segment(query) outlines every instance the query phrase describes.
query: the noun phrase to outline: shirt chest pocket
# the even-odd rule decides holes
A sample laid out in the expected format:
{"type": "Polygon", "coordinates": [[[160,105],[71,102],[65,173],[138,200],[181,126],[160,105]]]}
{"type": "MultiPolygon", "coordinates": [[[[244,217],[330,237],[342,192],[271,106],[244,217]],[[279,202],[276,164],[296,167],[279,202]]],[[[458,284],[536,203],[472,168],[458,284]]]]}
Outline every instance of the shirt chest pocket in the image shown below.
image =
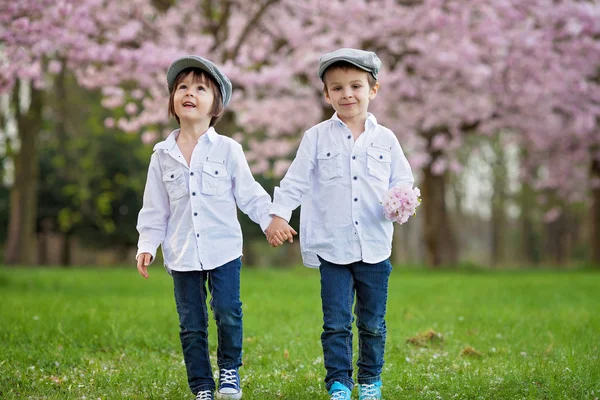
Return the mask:
{"type": "Polygon", "coordinates": [[[370,175],[380,180],[385,182],[389,182],[391,171],[391,154],[389,150],[384,149],[377,146],[372,146],[367,149],[367,167],[369,175],[370,175]]]}
{"type": "Polygon", "coordinates": [[[180,199],[188,194],[188,189],[186,179],[183,172],[179,167],[175,169],[171,170],[164,173],[162,178],[167,192],[170,200],[173,201],[180,199]]]}
{"type": "Polygon", "coordinates": [[[226,168],[223,160],[208,160],[203,164],[202,183],[202,193],[206,195],[217,196],[221,196],[227,193],[231,190],[231,182],[230,175],[226,168]]]}
{"type": "Polygon", "coordinates": [[[318,170],[320,179],[325,180],[330,180],[342,176],[342,164],[343,160],[342,153],[340,148],[332,148],[334,149],[323,150],[318,152],[317,156],[318,162],[318,170]]]}

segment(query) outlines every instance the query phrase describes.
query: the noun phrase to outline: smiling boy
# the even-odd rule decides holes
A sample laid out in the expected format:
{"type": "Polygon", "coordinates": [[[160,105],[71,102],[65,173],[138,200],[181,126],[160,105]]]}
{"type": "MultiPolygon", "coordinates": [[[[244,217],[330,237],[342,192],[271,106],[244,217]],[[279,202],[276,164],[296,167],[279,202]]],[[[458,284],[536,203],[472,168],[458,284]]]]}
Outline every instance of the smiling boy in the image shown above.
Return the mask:
{"type": "Polygon", "coordinates": [[[332,117],[305,132],[296,156],[283,180],[275,191],[273,205],[269,213],[275,217],[266,232],[269,240],[277,238],[269,232],[285,231],[292,211],[301,204],[300,241],[304,265],[320,269],[322,307],[324,324],[321,337],[327,374],[324,382],[332,400],[350,400],[354,383],[352,359],[352,305],[356,296],[355,311],[359,336],[358,379],[360,400],[381,400],[381,381],[386,333],[385,317],[389,274],[392,268],[390,260],[393,226],[384,216],[381,201],[385,193],[395,185],[414,182],[411,169],[394,133],[380,125],[368,109],[370,101],[376,98],[379,88],[377,77],[381,62],[374,52],[343,48],[321,56],[318,73],[324,84],[325,99],[336,111],[332,117]]]}

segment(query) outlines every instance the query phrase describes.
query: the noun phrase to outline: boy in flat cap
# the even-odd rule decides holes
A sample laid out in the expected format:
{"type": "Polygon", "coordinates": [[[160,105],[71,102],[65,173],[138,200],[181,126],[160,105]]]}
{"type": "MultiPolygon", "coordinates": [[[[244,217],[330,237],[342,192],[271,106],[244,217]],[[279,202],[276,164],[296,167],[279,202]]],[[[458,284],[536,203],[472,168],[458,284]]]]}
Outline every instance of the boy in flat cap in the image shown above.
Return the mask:
{"type": "Polygon", "coordinates": [[[375,53],[345,48],[323,55],[317,72],[323,82],[325,99],[336,112],[331,118],[307,130],[303,137],[296,156],[287,173],[275,191],[271,215],[275,216],[267,231],[267,238],[280,241],[271,231],[284,231],[293,210],[301,204],[300,241],[304,265],[320,269],[322,306],[324,325],[321,337],[326,371],[325,383],[332,400],[350,400],[354,383],[352,359],[352,305],[356,294],[355,312],[359,337],[358,375],[359,400],[381,399],[381,374],[384,361],[386,330],[385,318],[389,275],[392,269],[390,262],[393,226],[384,216],[381,202],[386,192],[395,185],[414,182],[410,166],[394,133],[380,124],[368,110],[369,102],[376,97],[379,87],[377,77],[381,62],[375,53]]]}
{"type": "Polygon", "coordinates": [[[208,335],[207,286],[210,293],[210,304],[216,321],[218,338],[217,361],[219,369],[218,399],[240,399],[242,394],[238,369],[242,364],[242,304],[240,300],[240,278],[242,247],[242,233],[237,218],[236,205],[264,230],[272,220],[269,214],[271,203],[270,195],[253,179],[241,146],[232,139],[218,134],[213,127],[219,120],[231,98],[232,87],[228,78],[210,61],[198,56],[185,56],[173,62],[166,73],[169,92],[169,113],[179,122],[180,128],[172,132],[167,139],[155,145],[150,162],[142,208],[139,214],[137,228],[139,232],[137,267],[143,277],[148,278],[147,268],[154,259],[158,246],[162,245],[165,267],[173,278],[175,299],[180,325],[180,336],[189,385],[197,400],[213,400],[215,385],[209,356],[208,335]]]}

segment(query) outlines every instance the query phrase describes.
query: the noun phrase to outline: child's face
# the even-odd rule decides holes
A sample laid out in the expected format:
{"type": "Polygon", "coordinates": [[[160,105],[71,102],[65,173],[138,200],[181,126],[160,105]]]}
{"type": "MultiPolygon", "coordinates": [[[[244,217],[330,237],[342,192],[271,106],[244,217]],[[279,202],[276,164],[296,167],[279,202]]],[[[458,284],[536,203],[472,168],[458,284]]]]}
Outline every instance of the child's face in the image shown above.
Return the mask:
{"type": "Polygon", "coordinates": [[[206,120],[210,121],[212,117],[212,111],[214,99],[214,93],[207,81],[198,78],[191,72],[174,88],[173,103],[175,113],[181,121],[195,122],[202,122],[206,120]]]}
{"type": "Polygon", "coordinates": [[[345,122],[350,120],[366,118],[369,102],[376,97],[379,84],[376,82],[372,89],[369,86],[367,72],[354,69],[345,69],[335,68],[325,72],[324,80],[327,89],[325,93],[325,97],[328,103],[334,108],[341,120],[345,122]]]}

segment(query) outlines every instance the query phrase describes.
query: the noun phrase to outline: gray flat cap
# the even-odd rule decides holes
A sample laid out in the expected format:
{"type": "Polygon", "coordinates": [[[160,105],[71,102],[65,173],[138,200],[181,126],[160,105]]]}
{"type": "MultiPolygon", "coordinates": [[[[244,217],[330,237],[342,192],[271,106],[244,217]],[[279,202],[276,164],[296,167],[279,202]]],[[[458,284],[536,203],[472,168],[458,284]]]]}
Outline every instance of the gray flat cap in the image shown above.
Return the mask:
{"type": "Polygon", "coordinates": [[[232,84],[225,74],[224,74],[210,61],[195,55],[188,55],[175,60],[170,66],[167,72],[167,81],[170,94],[173,89],[174,82],[178,74],[185,69],[190,68],[198,68],[208,73],[218,84],[222,96],[224,108],[228,105],[231,99],[232,91],[232,84]]]}
{"type": "Polygon", "coordinates": [[[334,63],[340,61],[344,61],[354,65],[370,73],[377,81],[377,75],[381,66],[381,61],[375,53],[373,52],[349,48],[342,48],[326,54],[320,57],[319,62],[318,75],[323,82],[326,69],[334,63]]]}

